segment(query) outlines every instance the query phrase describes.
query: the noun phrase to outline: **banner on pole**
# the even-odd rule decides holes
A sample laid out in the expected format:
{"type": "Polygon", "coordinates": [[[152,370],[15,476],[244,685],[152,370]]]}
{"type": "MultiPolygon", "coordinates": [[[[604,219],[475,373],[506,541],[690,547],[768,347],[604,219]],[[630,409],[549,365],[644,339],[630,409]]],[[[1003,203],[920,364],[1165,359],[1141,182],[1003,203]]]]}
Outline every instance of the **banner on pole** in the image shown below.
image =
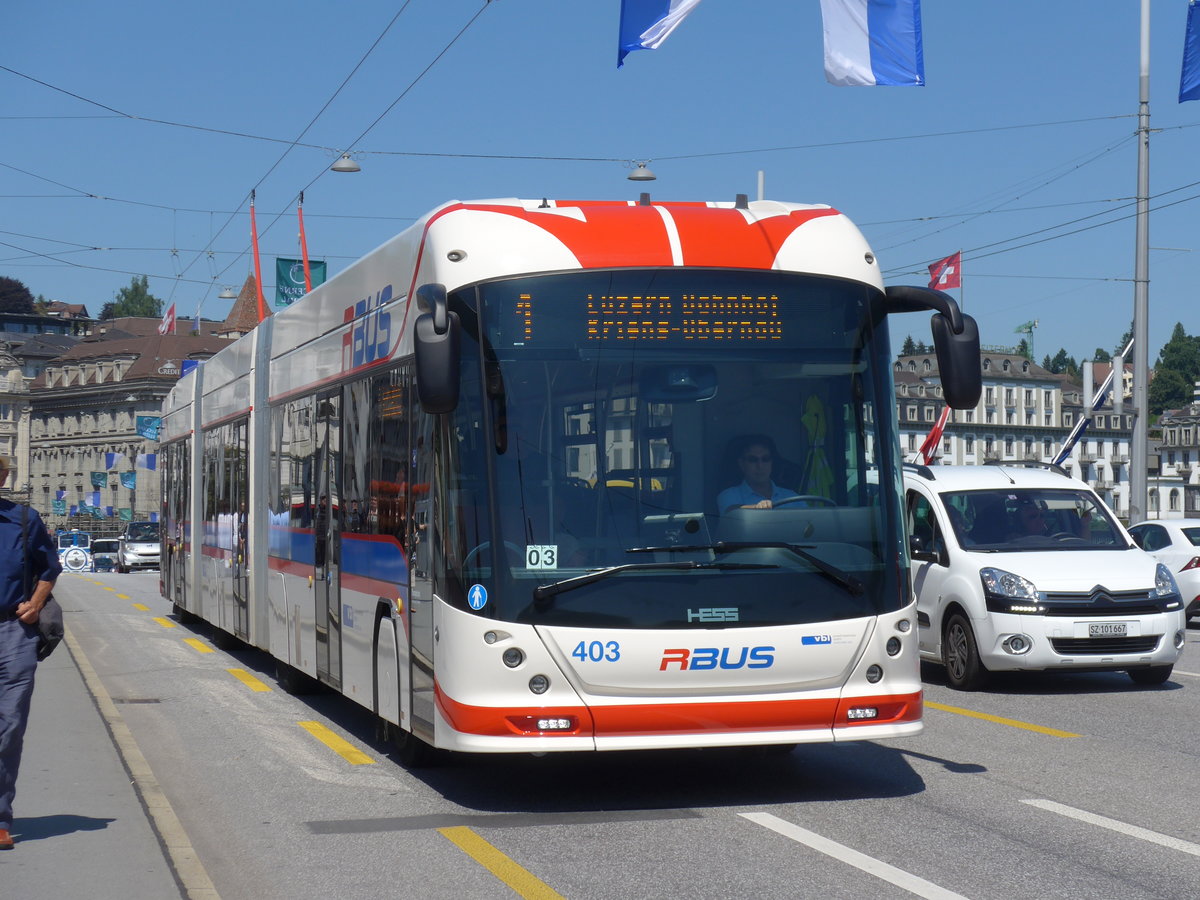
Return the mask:
{"type": "MultiPolygon", "coordinates": [[[[276,258],[276,281],[275,304],[276,308],[289,306],[306,294],[306,288],[303,261],[298,259],[276,258]]],[[[322,261],[310,261],[309,267],[312,283],[314,288],[324,283],[326,279],[326,263],[322,261]]]]}

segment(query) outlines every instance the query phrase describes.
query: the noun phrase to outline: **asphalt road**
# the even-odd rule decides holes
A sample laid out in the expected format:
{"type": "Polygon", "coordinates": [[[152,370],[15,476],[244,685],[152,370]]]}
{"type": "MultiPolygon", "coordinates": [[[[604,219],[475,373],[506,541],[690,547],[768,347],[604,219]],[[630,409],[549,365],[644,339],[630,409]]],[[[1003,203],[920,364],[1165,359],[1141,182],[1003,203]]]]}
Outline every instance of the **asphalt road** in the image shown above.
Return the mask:
{"type": "Polygon", "coordinates": [[[1158,688],[1138,688],[1124,674],[1024,675],[1000,678],[986,691],[966,694],[948,689],[936,668],[926,671],[926,731],[896,742],[801,746],[786,756],[734,750],[690,752],[454,758],[432,768],[408,771],[375,740],[372,718],[348,700],[326,693],[294,698],[277,687],[269,657],[255,651],[224,652],[213,647],[206,627],[180,625],[158,593],[158,573],[65,575],[57,587],[74,638],[143,755],[217,894],[226,900],[318,897],[525,898],[902,898],[1200,898],[1200,629],[1189,630],[1189,645],[1171,681],[1158,688]]]}

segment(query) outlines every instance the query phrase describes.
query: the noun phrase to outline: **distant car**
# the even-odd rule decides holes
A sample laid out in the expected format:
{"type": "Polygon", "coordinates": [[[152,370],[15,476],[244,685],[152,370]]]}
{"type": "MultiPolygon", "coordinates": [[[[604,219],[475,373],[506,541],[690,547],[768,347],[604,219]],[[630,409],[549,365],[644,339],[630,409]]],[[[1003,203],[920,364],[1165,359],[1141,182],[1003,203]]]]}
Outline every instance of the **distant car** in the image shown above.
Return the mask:
{"type": "Polygon", "coordinates": [[[1136,684],[1160,684],[1168,679],[1186,641],[1184,604],[1171,569],[1139,548],[1092,489],[1055,466],[1041,468],[1002,465],[905,467],[904,479],[913,589],[917,602],[918,642],[921,659],[944,664],[951,687],[973,690],[993,671],[1125,671],[1136,684]]]}
{"type": "Polygon", "coordinates": [[[137,568],[158,568],[160,563],[160,531],[157,522],[130,522],[119,539],[119,547],[117,559],[118,572],[125,573],[137,568]]]}
{"type": "Polygon", "coordinates": [[[1200,518],[1143,522],[1130,528],[1129,533],[1140,547],[1160,562],[1168,566],[1173,573],[1186,605],[1186,615],[1188,619],[1200,616],[1200,518]]]}
{"type": "Polygon", "coordinates": [[[93,561],[94,571],[111,571],[117,568],[120,543],[118,538],[94,538],[91,543],[91,550],[93,561]]]}

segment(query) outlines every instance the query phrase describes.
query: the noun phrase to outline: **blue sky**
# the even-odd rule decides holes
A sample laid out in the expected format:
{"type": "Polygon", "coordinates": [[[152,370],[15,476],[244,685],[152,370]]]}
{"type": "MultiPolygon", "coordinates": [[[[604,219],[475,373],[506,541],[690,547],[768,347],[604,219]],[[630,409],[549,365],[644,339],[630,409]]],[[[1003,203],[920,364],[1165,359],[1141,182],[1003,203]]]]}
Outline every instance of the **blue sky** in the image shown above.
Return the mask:
{"type": "MultiPolygon", "coordinates": [[[[135,275],[146,274],[155,295],[176,301],[180,316],[224,317],[230,304],[217,296],[224,286],[240,287],[251,266],[247,197],[255,188],[265,282],[272,284],[274,256],[298,256],[295,200],[302,189],[309,252],[336,272],[444,201],[502,197],[635,198],[642,189],[663,200],[719,200],[756,192],[761,169],[767,198],[831,204],[860,224],[891,283],[926,283],[928,262],[964,250],[964,307],[978,319],[984,344],[1015,346],[1017,327],[1036,318],[1035,355],[1112,350],[1132,318],[1139,0],[988,3],[923,0],[926,88],[838,88],[824,82],[818,0],[705,0],[659,50],[633,53],[615,69],[619,0],[360,0],[356,4],[212,0],[205,4],[8,0],[0,91],[0,271],[48,298],[85,303],[93,314],[135,275]],[[340,150],[352,149],[363,171],[350,175],[326,172],[340,150]],[[631,160],[647,160],[659,179],[647,185],[626,180],[631,160]]],[[[1151,37],[1151,158],[1150,357],[1152,362],[1176,322],[1200,334],[1197,302],[1200,102],[1177,104],[1187,0],[1153,0],[1151,37]]],[[[911,316],[892,326],[897,347],[906,333],[929,340],[924,317],[911,316]]]]}

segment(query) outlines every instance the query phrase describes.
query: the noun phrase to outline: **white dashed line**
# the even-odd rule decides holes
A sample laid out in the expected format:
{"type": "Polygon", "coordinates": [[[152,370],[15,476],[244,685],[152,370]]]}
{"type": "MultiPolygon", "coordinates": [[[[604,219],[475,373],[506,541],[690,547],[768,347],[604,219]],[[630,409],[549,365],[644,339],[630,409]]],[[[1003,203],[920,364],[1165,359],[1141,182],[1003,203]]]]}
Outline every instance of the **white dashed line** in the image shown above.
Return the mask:
{"type": "Polygon", "coordinates": [[[1076,809],[1050,800],[1028,799],[1020,802],[1029,805],[1114,831],[1119,833],[1195,856],[1200,857],[1200,845],[1176,838],[1103,816],[1076,809]]]}

